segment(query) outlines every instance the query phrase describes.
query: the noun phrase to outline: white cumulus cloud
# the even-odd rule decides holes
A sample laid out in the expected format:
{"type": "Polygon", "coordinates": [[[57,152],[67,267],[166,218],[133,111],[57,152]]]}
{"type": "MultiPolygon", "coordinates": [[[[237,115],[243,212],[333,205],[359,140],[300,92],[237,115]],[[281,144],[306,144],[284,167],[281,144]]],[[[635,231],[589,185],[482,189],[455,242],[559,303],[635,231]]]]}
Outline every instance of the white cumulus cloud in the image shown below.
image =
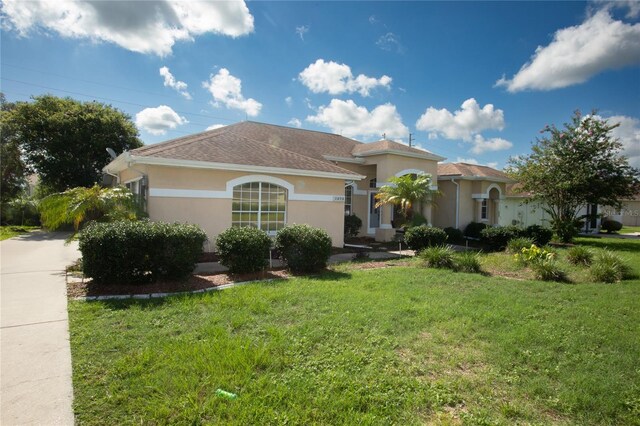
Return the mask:
{"type": "Polygon", "coordinates": [[[620,124],[617,128],[613,129],[611,133],[613,137],[618,139],[623,145],[622,153],[628,158],[630,165],[636,168],[640,168],[640,119],[619,115],[606,118],[607,122],[610,124],[620,124]]]}
{"type": "Polygon", "coordinates": [[[481,164],[477,159],[473,158],[467,158],[457,157],[456,160],[457,163],[464,163],[476,165],[484,165],[492,168],[497,169],[498,165],[498,162],[489,162],[485,164],[481,164]]]}
{"type": "Polygon", "coordinates": [[[437,109],[429,106],[416,123],[416,128],[420,130],[429,132],[429,137],[432,138],[439,136],[443,136],[448,139],[461,139],[467,141],[471,141],[474,135],[479,133],[484,130],[493,129],[502,130],[504,127],[504,112],[500,109],[495,109],[492,104],[486,104],[482,109],[473,97],[462,102],[461,109],[452,113],[446,109],[437,109]]]}
{"type": "Polygon", "coordinates": [[[488,151],[497,151],[509,149],[514,145],[510,142],[501,138],[493,138],[485,139],[481,134],[476,134],[472,141],[472,145],[471,152],[475,154],[481,154],[488,151]]]}
{"type": "Polygon", "coordinates": [[[178,126],[189,123],[187,119],[179,115],[171,108],[165,105],[161,105],[155,108],[147,108],[137,113],[135,118],[135,122],[137,127],[144,130],[149,133],[155,135],[163,135],[169,130],[175,129],[178,126]]]}
{"type": "Polygon", "coordinates": [[[218,129],[226,126],[223,124],[214,124],[209,126],[204,130],[208,131],[218,129]]]}
{"type": "Polygon", "coordinates": [[[252,98],[246,99],[242,93],[242,84],[240,79],[230,74],[226,68],[221,68],[216,75],[211,74],[208,81],[203,82],[203,87],[209,90],[214,100],[214,106],[218,106],[221,104],[228,108],[242,110],[249,116],[257,116],[260,112],[262,105],[261,103],[252,98]]]}
{"type": "Polygon", "coordinates": [[[320,93],[325,92],[333,95],[358,92],[363,97],[369,96],[371,90],[380,87],[389,88],[393,78],[385,75],[379,78],[369,77],[363,74],[359,74],[355,79],[350,68],[347,64],[339,64],[332,61],[326,62],[322,59],[318,59],[315,63],[311,64],[299,74],[299,80],[314,93],[320,93]]]}
{"type": "Polygon", "coordinates": [[[188,90],[188,86],[185,82],[176,80],[170,71],[168,67],[164,66],[159,69],[160,74],[164,79],[164,86],[172,88],[185,98],[191,101],[192,97],[188,90]]]}
{"type": "Polygon", "coordinates": [[[388,103],[378,106],[369,112],[366,107],[359,106],[352,100],[346,100],[332,99],[329,105],[320,107],[316,115],[308,116],[305,120],[330,128],[332,132],[349,137],[359,137],[363,138],[380,137],[385,134],[387,138],[398,138],[407,136],[409,130],[402,122],[401,118],[394,105],[388,103]]]}
{"type": "Polygon", "coordinates": [[[292,126],[297,128],[301,128],[302,124],[301,120],[300,120],[297,118],[292,118],[287,124],[291,125],[292,126]]]}
{"type": "Polygon", "coordinates": [[[500,78],[495,85],[506,87],[509,92],[516,92],[526,90],[550,90],[583,83],[593,76],[609,69],[617,69],[634,64],[640,63],[640,23],[630,24],[612,19],[607,10],[600,10],[581,24],[558,30],[550,44],[544,47],[539,46],[529,61],[510,79],[500,78]]]}
{"type": "Polygon", "coordinates": [[[114,43],[128,50],[145,54],[149,53],[164,56],[171,53],[173,45],[179,41],[191,41],[194,37],[207,33],[213,33],[236,37],[250,33],[254,30],[254,19],[244,1],[191,1],[169,0],[145,1],[104,1],[40,0],[25,1],[15,0],[3,0],[1,8],[6,26],[13,29],[23,36],[27,36],[32,30],[41,30],[58,34],[62,37],[114,43]]]}

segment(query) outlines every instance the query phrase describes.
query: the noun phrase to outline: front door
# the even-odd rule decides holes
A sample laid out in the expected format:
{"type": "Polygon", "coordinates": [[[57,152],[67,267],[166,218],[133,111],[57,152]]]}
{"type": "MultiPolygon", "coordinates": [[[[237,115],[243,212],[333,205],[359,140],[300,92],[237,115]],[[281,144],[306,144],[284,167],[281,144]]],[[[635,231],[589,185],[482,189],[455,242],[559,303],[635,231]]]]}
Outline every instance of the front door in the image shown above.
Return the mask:
{"type": "Polygon", "coordinates": [[[376,202],[375,196],[378,192],[369,192],[369,203],[368,226],[368,234],[375,234],[375,229],[379,227],[380,223],[380,208],[375,207],[376,202]]]}

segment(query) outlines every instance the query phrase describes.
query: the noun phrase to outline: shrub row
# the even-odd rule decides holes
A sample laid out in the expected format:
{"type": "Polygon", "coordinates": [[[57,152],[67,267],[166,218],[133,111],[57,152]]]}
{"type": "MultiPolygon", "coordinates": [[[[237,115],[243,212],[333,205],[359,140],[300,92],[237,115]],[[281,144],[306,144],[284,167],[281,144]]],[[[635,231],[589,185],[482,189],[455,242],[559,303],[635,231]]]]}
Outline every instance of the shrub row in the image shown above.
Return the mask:
{"type": "MultiPolygon", "coordinates": [[[[295,272],[311,272],[325,268],[331,252],[332,242],[326,231],[306,225],[290,225],[277,232],[275,239],[274,246],[289,269],[295,272]]],[[[262,270],[267,266],[267,260],[272,242],[267,233],[259,229],[250,227],[232,227],[221,233],[216,240],[216,244],[221,263],[229,268],[231,272],[238,273],[254,272],[262,270]]]]}
{"type": "Polygon", "coordinates": [[[423,250],[428,247],[443,245],[446,241],[448,237],[446,233],[442,229],[434,227],[430,227],[423,225],[408,228],[405,232],[404,239],[409,248],[418,252],[423,250]]]}
{"type": "Polygon", "coordinates": [[[532,225],[526,228],[522,228],[514,226],[498,227],[488,227],[481,230],[481,240],[494,249],[499,250],[505,249],[510,241],[517,238],[527,238],[531,239],[533,243],[539,246],[547,245],[551,240],[553,233],[550,229],[545,228],[538,225],[532,225]]]}
{"type": "Polygon", "coordinates": [[[203,245],[207,238],[205,233],[195,225],[142,221],[119,221],[110,223],[94,223],[85,228],[79,235],[79,247],[82,254],[84,274],[100,284],[107,281],[118,283],[153,282],[161,278],[180,279],[187,277],[193,270],[203,250],[203,245]]]}

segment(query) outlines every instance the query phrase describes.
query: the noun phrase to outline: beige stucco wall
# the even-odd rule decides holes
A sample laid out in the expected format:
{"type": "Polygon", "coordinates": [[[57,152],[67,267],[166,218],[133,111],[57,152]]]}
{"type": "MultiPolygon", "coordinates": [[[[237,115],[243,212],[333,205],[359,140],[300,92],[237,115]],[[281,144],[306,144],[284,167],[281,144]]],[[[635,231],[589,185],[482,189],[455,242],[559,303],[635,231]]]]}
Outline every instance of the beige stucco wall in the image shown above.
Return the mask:
{"type": "MultiPolygon", "coordinates": [[[[281,179],[293,185],[295,195],[344,196],[344,181],[339,179],[260,173],[253,173],[158,166],[135,166],[136,169],[147,173],[150,192],[160,189],[186,190],[225,191],[228,181],[248,175],[264,175],[281,179]]],[[[148,194],[148,211],[150,219],[160,221],[193,223],[202,227],[212,243],[220,232],[231,226],[232,199],[226,198],[200,198],[155,196],[148,194]]],[[[287,223],[306,223],[326,230],[331,235],[333,246],[343,246],[344,205],[342,201],[305,201],[289,199],[287,203],[287,223]]],[[[120,174],[121,183],[139,177],[140,173],[127,169],[120,174]]]]}
{"type": "Polygon", "coordinates": [[[627,201],[623,201],[623,205],[621,209],[617,209],[610,207],[604,207],[602,211],[604,215],[612,218],[612,219],[620,221],[624,226],[640,226],[640,200],[629,200],[627,201]]]}
{"type": "Polygon", "coordinates": [[[391,154],[382,154],[365,157],[365,164],[375,164],[377,181],[381,184],[387,182],[389,178],[404,170],[411,169],[415,169],[423,171],[429,174],[433,177],[433,184],[437,184],[437,161],[403,156],[391,154]]]}
{"type": "MultiPolygon", "coordinates": [[[[481,221],[490,224],[502,223],[502,211],[504,199],[499,199],[498,197],[504,197],[506,184],[481,180],[471,180],[455,179],[459,186],[459,229],[464,230],[469,223],[481,221]],[[475,195],[481,195],[490,196],[489,191],[496,186],[499,188],[499,196],[495,194],[497,198],[488,200],[488,217],[485,221],[480,219],[481,205],[481,199],[476,199],[472,197],[475,195]]],[[[442,228],[450,226],[455,228],[456,216],[456,185],[449,180],[443,179],[438,181],[438,188],[442,195],[437,200],[434,209],[434,225],[442,228]]]]}
{"type": "Polygon", "coordinates": [[[542,226],[549,227],[549,215],[543,209],[540,203],[536,202],[530,203],[525,203],[525,198],[519,197],[508,197],[500,202],[500,213],[499,224],[502,226],[516,225],[525,227],[536,224],[542,226]]]}

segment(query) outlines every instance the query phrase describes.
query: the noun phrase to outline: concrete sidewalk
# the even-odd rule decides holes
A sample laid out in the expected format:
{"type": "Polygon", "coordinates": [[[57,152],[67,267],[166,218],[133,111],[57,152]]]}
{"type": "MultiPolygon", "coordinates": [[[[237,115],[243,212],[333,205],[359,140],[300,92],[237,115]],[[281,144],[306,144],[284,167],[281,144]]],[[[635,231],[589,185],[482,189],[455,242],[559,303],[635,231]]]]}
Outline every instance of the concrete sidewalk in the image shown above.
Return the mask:
{"type": "Polygon", "coordinates": [[[0,242],[0,357],[0,397],[1,413],[0,422],[3,426],[24,425],[74,425],[72,406],[73,394],[66,291],[64,268],[81,256],[75,243],[65,246],[64,242],[68,234],[37,232],[28,234],[0,242]]]}

